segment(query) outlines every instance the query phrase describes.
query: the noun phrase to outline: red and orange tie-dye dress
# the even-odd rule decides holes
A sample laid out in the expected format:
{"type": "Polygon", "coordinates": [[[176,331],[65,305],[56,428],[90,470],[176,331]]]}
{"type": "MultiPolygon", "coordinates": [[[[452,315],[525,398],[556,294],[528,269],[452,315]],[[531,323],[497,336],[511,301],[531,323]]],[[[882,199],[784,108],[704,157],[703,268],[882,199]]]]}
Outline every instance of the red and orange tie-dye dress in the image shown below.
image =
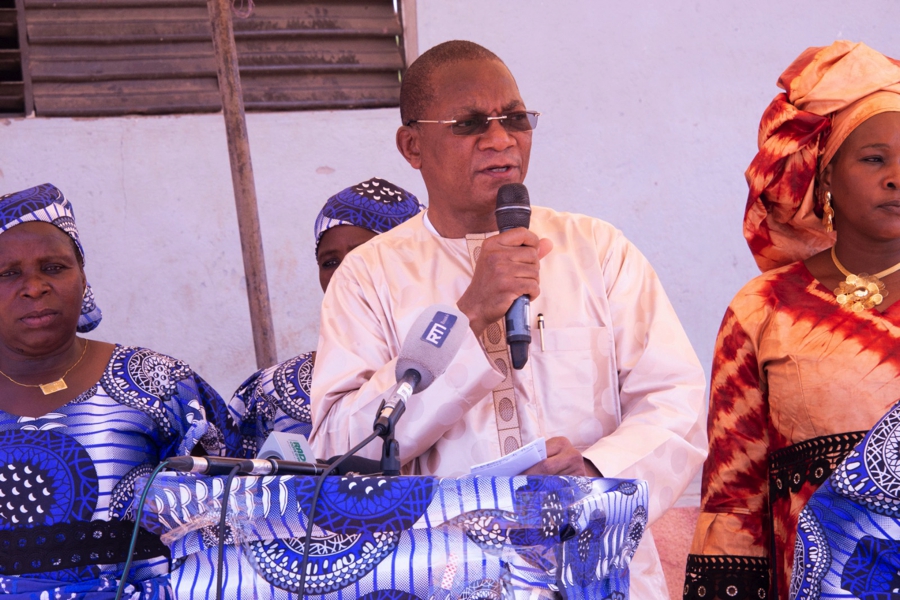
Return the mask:
{"type": "Polygon", "coordinates": [[[704,466],[702,509],[688,562],[685,598],[760,599],[787,599],[798,514],[815,490],[870,428],[900,399],[900,301],[881,313],[871,310],[856,314],[838,307],[833,292],[815,280],[801,261],[763,274],[746,285],[730,304],[719,331],[712,373],[709,421],[710,453],[704,466]]]}

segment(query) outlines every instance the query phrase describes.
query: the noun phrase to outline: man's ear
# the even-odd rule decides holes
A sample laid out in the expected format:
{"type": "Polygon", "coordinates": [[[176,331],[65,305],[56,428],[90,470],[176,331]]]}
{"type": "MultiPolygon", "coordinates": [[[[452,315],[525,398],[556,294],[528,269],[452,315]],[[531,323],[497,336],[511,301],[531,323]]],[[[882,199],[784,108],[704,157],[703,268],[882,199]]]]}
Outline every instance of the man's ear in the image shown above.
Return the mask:
{"type": "Polygon", "coordinates": [[[412,127],[403,125],[397,130],[396,139],[396,144],[399,151],[412,167],[417,170],[421,168],[421,155],[419,139],[419,132],[412,127]]]}

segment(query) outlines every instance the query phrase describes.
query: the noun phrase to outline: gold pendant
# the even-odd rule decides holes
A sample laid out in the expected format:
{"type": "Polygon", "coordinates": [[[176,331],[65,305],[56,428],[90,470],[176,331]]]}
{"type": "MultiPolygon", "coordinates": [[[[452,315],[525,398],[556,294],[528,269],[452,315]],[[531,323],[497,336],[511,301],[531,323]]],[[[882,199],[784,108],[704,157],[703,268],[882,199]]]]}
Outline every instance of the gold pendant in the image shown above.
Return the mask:
{"type": "Polygon", "coordinates": [[[48,395],[67,389],[67,385],[64,380],[61,378],[55,381],[44,384],[42,384],[39,386],[42,391],[44,395],[48,395]]]}
{"type": "Polygon", "coordinates": [[[837,303],[844,308],[857,313],[881,304],[886,293],[884,284],[876,277],[862,273],[858,275],[850,274],[834,291],[837,303]]]}

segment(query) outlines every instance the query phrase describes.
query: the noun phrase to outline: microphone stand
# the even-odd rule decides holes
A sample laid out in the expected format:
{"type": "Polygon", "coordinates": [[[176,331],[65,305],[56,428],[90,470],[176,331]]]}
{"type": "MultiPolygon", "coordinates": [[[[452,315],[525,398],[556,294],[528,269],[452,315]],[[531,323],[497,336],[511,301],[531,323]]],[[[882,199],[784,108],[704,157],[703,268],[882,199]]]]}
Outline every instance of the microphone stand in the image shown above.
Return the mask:
{"type": "Polygon", "coordinates": [[[407,369],[403,375],[398,377],[398,382],[393,392],[389,397],[382,400],[378,410],[376,420],[373,427],[374,433],[383,439],[382,457],[380,465],[383,475],[392,476],[400,475],[399,444],[394,437],[394,431],[396,424],[405,411],[405,400],[409,398],[421,381],[421,375],[416,369],[407,369]]]}
{"type": "Polygon", "coordinates": [[[399,445],[394,436],[394,428],[405,410],[405,402],[399,399],[392,410],[384,411],[386,400],[383,399],[378,411],[379,416],[374,425],[374,430],[383,441],[380,468],[384,476],[395,476],[400,475],[399,445]]]}

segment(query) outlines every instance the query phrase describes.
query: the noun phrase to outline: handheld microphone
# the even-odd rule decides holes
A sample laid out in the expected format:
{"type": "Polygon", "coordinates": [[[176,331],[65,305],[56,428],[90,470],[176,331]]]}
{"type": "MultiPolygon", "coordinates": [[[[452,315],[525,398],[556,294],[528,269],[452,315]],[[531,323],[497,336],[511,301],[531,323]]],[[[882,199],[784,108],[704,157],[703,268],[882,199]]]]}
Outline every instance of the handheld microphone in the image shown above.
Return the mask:
{"type": "Polygon", "coordinates": [[[375,429],[389,432],[405,410],[405,403],[411,395],[422,391],[431,385],[436,378],[442,375],[459,350],[469,325],[467,317],[456,308],[445,305],[437,304],[425,309],[416,320],[406,337],[400,351],[395,370],[397,384],[388,398],[384,400],[379,408],[375,429]]]}
{"type": "Polygon", "coordinates": [[[315,464],[280,460],[275,458],[259,459],[239,459],[235,458],[206,456],[207,457],[180,456],[168,459],[167,468],[175,471],[208,475],[228,475],[235,466],[239,467],[238,474],[243,475],[319,475],[325,470],[315,464]]]}
{"type": "MultiPolygon", "coordinates": [[[[517,370],[522,369],[528,360],[529,346],[531,342],[530,323],[530,298],[526,295],[522,295],[515,300],[506,312],[505,319],[506,337],[510,350],[512,366],[517,370]]],[[[531,211],[529,195],[526,187],[519,183],[512,183],[501,186],[498,191],[495,213],[498,229],[502,232],[519,227],[529,228],[531,211]]]]}

